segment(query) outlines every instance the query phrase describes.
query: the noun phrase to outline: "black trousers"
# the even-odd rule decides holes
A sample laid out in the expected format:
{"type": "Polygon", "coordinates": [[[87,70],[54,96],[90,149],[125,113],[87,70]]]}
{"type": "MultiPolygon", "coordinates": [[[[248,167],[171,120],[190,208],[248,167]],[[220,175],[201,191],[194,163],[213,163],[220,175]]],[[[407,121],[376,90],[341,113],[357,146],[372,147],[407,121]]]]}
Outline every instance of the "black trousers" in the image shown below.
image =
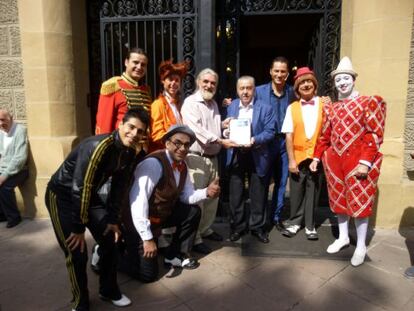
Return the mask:
{"type": "Polygon", "coordinates": [[[243,152],[239,150],[235,150],[236,153],[234,157],[230,171],[229,201],[230,213],[230,222],[232,232],[236,232],[240,233],[248,229],[252,231],[258,231],[262,230],[265,223],[265,210],[266,206],[265,202],[266,188],[266,177],[261,177],[256,173],[252,156],[250,151],[243,152]],[[249,187],[250,207],[250,213],[246,210],[244,194],[246,177],[247,178],[249,187]]]}
{"type": "Polygon", "coordinates": [[[305,218],[305,226],[310,230],[314,229],[315,224],[314,217],[314,210],[318,203],[322,176],[319,172],[311,172],[308,165],[312,162],[311,158],[303,161],[299,165],[299,174],[294,174],[290,173],[289,185],[290,187],[290,217],[287,223],[289,224],[301,226],[305,218]]]}
{"type": "MultiPolygon", "coordinates": [[[[181,203],[177,203],[173,210],[172,214],[162,226],[166,228],[171,227],[176,227],[176,231],[173,235],[171,244],[165,249],[164,254],[166,258],[172,259],[182,252],[189,253],[192,247],[201,216],[201,209],[196,205],[189,205],[181,203]]],[[[143,242],[141,238],[134,227],[125,227],[124,234],[125,250],[120,259],[120,270],[143,282],[154,282],[158,277],[158,261],[157,257],[153,258],[144,258],[143,242]]]]}
{"type": "Polygon", "coordinates": [[[20,214],[18,210],[17,205],[15,191],[15,187],[21,184],[27,179],[28,175],[28,170],[24,169],[18,173],[7,178],[5,182],[0,186],[0,216],[5,216],[8,222],[12,222],[20,219],[20,214]]]}
{"type": "MultiPolygon", "coordinates": [[[[86,247],[82,253],[79,247],[72,251],[68,248],[66,241],[71,232],[72,221],[71,208],[71,201],[66,195],[55,193],[47,187],[45,199],[46,205],[50,214],[54,230],[59,244],[64,253],[72,291],[73,299],[73,308],[78,311],[89,310],[89,297],[87,283],[87,274],[86,270],[88,257],[88,252],[86,247]]],[[[104,206],[96,206],[88,208],[89,220],[86,225],[94,238],[99,243],[100,249],[100,257],[99,293],[106,297],[116,300],[121,298],[121,294],[117,282],[117,254],[113,232],[110,232],[104,236],[103,233],[105,231],[107,223],[106,217],[107,213],[104,206]]]]}

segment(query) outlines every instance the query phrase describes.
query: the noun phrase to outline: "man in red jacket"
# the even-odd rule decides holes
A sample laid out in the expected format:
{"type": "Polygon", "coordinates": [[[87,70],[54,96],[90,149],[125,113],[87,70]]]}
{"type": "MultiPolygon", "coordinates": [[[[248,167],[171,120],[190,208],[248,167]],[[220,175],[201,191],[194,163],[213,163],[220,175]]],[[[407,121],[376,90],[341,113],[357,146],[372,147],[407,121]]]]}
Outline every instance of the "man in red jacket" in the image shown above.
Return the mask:
{"type": "Polygon", "coordinates": [[[96,125],[95,134],[101,134],[110,133],[117,128],[127,110],[142,106],[148,112],[152,101],[151,94],[149,87],[145,85],[138,84],[146,74],[148,60],[147,56],[143,50],[139,48],[133,48],[128,53],[125,63],[125,72],[120,76],[115,76],[104,82],[101,87],[98,107],[98,111],[96,117],[96,125]]]}

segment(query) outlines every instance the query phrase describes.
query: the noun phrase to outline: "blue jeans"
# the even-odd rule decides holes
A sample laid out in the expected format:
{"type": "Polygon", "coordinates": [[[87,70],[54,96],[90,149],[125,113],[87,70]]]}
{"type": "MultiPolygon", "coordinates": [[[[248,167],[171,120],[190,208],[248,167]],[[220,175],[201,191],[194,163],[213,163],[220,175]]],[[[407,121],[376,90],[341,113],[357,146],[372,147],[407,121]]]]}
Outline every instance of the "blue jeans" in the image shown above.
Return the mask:
{"type": "Polygon", "coordinates": [[[272,221],[276,222],[280,221],[281,214],[284,208],[284,199],[289,171],[288,170],[288,156],[286,150],[285,139],[278,138],[276,142],[272,144],[271,149],[271,159],[272,159],[268,177],[268,186],[270,184],[272,177],[274,181],[274,186],[272,195],[270,212],[272,221]]]}

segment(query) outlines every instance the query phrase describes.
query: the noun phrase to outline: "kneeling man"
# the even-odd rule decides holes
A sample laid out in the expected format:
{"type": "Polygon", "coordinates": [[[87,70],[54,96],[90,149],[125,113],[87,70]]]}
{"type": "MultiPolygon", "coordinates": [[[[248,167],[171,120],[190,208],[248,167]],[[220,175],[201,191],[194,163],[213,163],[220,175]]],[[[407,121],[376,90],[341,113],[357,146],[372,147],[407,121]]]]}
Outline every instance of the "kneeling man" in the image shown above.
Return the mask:
{"type": "Polygon", "coordinates": [[[201,214],[200,208],[195,204],[205,199],[218,197],[220,190],[218,177],[207,187],[203,189],[195,190],[189,176],[187,167],[184,161],[189,151],[189,147],[193,144],[196,138],[194,133],[189,127],[182,125],[172,125],[162,139],[166,149],[159,150],[152,153],[137,166],[134,175],[134,180],[130,192],[130,209],[125,209],[124,221],[126,250],[123,257],[123,270],[133,277],[145,282],[151,282],[156,280],[158,276],[158,262],[157,257],[158,251],[157,240],[161,233],[162,228],[171,227],[176,227],[171,244],[164,250],[164,264],[170,266],[191,269],[197,268],[200,264],[193,258],[189,257],[199,223],[201,214]]]}

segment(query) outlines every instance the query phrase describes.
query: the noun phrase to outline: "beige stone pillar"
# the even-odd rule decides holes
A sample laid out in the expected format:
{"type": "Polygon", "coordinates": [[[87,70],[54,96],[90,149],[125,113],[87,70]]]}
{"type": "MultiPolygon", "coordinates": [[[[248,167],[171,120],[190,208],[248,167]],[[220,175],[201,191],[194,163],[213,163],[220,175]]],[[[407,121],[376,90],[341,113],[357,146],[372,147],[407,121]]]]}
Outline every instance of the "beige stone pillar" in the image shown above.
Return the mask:
{"type": "Polygon", "coordinates": [[[44,202],[45,188],[50,177],[56,170],[71,149],[75,140],[89,131],[89,117],[86,106],[87,78],[87,57],[84,52],[87,48],[86,37],[85,6],[83,1],[57,0],[18,0],[25,91],[26,97],[27,122],[32,159],[30,165],[31,177],[26,186],[24,197],[25,201],[26,215],[38,217],[48,217],[44,202]],[[73,29],[78,29],[83,26],[84,35],[73,33],[73,29]],[[74,51],[74,37],[77,41],[75,46],[79,49],[74,51]],[[84,48],[80,48],[79,41],[83,41],[84,48]],[[75,77],[84,76],[75,82],[75,77]],[[87,126],[77,126],[86,122],[87,126]],[[79,70],[79,65],[85,68],[79,70]],[[79,114],[84,116],[76,118],[79,114]],[[82,10],[78,9],[83,5],[82,10]]]}
{"type": "Polygon", "coordinates": [[[354,68],[359,74],[356,84],[357,89],[363,94],[370,95],[377,94],[382,96],[387,102],[387,114],[385,140],[381,150],[384,154],[384,159],[381,171],[377,209],[371,222],[380,227],[396,227],[404,223],[403,214],[409,204],[414,205],[414,184],[403,179],[404,145],[404,124],[407,100],[409,58],[414,8],[414,1],[408,0],[389,1],[385,0],[344,0],[342,12],[342,31],[341,56],[347,55],[352,59],[354,68]]]}

